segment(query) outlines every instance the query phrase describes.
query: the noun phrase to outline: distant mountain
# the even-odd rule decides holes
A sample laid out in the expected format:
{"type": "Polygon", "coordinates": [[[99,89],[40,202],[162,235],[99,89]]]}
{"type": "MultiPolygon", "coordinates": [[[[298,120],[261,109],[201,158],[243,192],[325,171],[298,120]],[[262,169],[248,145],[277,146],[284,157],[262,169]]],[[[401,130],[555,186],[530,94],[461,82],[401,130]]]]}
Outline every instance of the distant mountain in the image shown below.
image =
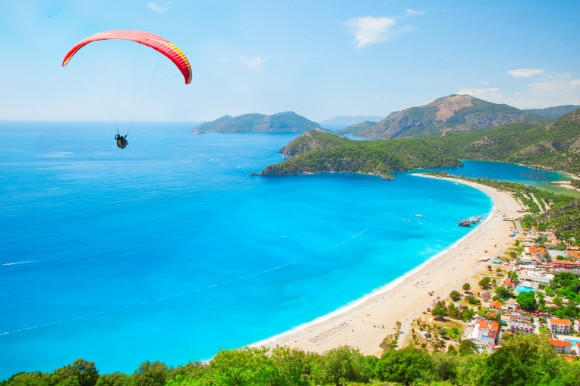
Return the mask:
{"type": "Polygon", "coordinates": [[[409,108],[390,115],[375,125],[359,131],[356,135],[361,137],[378,138],[441,136],[453,132],[468,133],[515,122],[535,123],[540,124],[549,122],[548,118],[535,114],[531,114],[507,105],[491,103],[468,95],[452,95],[434,101],[424,106],[409,108]]]}
{"type": "Polygon", "coordinates": [[[351,125],[339,131],[340,134],[347,134],[358,135],[360,132],[370,128],[376,125],[378,123],[374,121],[365,121],[363,122],[351,125]]]}
{"type": "Polygon", "coordinates": [[[213,121],[204,123],[195,127],[192,131],[197,133],[206,132],[239,133],[249,132],[262,133],[302,132],[306,132],[312,130],[321,128],[318,124],[307,119],[293,112],[284,112],[272,115],[254,114],[247,114],[234,117],[227,115],[213,121]]]}
{"type": "Polygon", "coordinates": [[[386,116],[336,116],[338,117],[331,118],[320,122],[321,126],[328,125],[343,125],[347,126],[360,123],[366,121],[371,121],[378,122],[384,119],[386,116]]]}
{"type": "Polygon", "coordinates": [[[557,106],[548,108],[540,109],[526,109],[522,111],[530,113],[540,115],[552,119],[556,119],[561,117],[579,108],[579,105],[565,105],[561,106],[557,106]]]}

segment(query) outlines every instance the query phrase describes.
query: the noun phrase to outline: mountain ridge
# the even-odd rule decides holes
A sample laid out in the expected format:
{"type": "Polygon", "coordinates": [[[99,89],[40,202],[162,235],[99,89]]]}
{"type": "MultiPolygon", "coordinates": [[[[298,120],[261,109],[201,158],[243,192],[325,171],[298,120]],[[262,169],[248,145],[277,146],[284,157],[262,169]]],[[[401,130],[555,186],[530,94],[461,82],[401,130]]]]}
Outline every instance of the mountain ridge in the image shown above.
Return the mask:
{"type": "Polygon", "coordinates": [[[318,122],[322,125],[336,125],[343,124],[352,125],[367,121],[371,121],[378,122],[384,119],[387,116],[375,116],[360,115],[356,116],[338,116],[318,122]]]}
{"type": "Polygon", "coordinates": [[[580,108],[580,105],[562,105],[560,106],[556,106],[547,108],[537,109],[524,109],[523,111],[543,116],[552,119],[556,119],[561,117],[579,108],[580,108]]]}
{"type": "MultiPolygon", "coordinates": [[[[504,104],[497,104],[489,102],[467,95],[455,95],[439,98],[423,106],[413,107],[391,114],[375,125],[368,127],[356,132],[356,136],[378,139],[409,137],[441,136],[453,132],[466,133],[485,129],[515,122],[535,123],[539,124],[548,122],[549,118],[536,114],[532,114],[504,104]]],[[[352,133],[352,128],[347,128],[348,132],[352,133]]]]}

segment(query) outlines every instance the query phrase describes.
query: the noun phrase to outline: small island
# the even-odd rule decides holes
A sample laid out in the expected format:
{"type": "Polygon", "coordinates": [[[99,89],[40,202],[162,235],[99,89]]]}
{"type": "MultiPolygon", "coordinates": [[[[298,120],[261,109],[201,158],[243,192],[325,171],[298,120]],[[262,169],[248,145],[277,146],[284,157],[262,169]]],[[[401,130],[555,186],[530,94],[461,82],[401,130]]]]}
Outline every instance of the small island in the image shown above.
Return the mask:
{"type": "Polygon", "coordinates": [[[227,115],[210,122],[203,123],[195,127],[192,131],[195,134],[203,132],[236,133],[281,133],[304,132],[320,128],[320,125],[307,119],[307,118],[290,111],[270,115],[256,114],[258,113],[246,114],[234,117],[227,115]]]}

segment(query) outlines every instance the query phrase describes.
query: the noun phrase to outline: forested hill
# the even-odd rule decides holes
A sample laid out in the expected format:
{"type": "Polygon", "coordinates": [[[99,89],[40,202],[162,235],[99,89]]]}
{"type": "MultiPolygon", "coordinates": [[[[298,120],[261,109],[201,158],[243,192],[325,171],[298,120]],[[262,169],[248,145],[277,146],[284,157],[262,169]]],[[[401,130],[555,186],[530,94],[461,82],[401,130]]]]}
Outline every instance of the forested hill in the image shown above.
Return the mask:
{"type": "Polygon", "coordinates": [[[521,163],[580,175],[580,108],[557,120],[545,125],[535,125],[527,123],[514,123],[469,134],[450,134],[444,137],[414,138],[404,138],[370,141],[357,141],[338,137],[322,131],[311,131],[298,137],[280,150],[287,157],[292,157],[283,162],[265,168],[259,175],[276,175],[305,174],[329,172],[350,172],[376,175],[391,179],[391,172],[406,171],[414,169],[461,165],[460,159],[474,159],[521,163]]]}
{"type": "MultiPolygon", "coordinates": [[[[357,130],[356,136],[379,139],[409,137],[440,136],[455,132],[464,133],[473,132],[510,123],[520,122],[540,124],[549,122],[549,118],[540,115],[532,114],[504,104],[497,104],[489,102],[467,95],[453,95],[441,98],[423,106],[409,108],[390,115],[383,120],[371,126],[357,130]]],[[[350,127],[346,129],[352,134],[354,128],[350,127]]]]}
{"type": "Polygon", "coordinates": [[[562,106],[557,106],[548,108],[540,109],[525,109],[524,111],[528,113],[539,115],[552,119],[557,119],[579,108],[580,108],[580,105],[564,105],[562,106]]]}
{"type": "Polygon", "coordinates": [[[285,112],[272,115],[254,114],[247,114],[234,117],[227,115],[213,121],[204,123],[194,128],[193,131],[198,133],[207,132],[240,133],[249,132],[264,133],[302,132],[320,128],[318,124],[309,120],[308,119],[293,112],[285,112]]]}
{"type": "Polygon", "coordinates": [[[462,166],[460,160],[452,155],[447,154],[438,147],[431,145],[427,140],[415,138],[378,141],[356,141],[338,137],[332,134],[320,131],[311,131],[299,137],[286,147],[282,149],[286,155],[300,154],[281,163],[266,167],[259,175],[274,175],[310,174],[328,172],[345,172],[375,175],[385,178],[392,178],[392,173],[399,171],[408,171],[418,168],[427,168],[441,166],[462,166]]]}
{"type": "Polygon", "coordinates": [[[455,143],[460,157],[466,159],[491,160],[525,164],[531,166],[536,166],[553,170],[564,171],[580,176],[580,108],[546,125],[513,124],[491,129],[474,136],[463,138],[456,136],[450,142],[455,143]]]}

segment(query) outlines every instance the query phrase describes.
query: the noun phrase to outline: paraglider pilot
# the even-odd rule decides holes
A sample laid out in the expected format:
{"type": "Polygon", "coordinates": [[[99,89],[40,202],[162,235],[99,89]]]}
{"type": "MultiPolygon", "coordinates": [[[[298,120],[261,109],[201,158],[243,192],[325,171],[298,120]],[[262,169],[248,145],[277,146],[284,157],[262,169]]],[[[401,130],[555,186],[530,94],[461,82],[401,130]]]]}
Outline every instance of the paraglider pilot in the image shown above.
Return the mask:
{"type": "Polygon", "coordinates": [[[127,135],[123,136],[122,136],[117,132],[116,136],[115,137],[117,146],[121,149],[124,149],[128,144],[127,138],[126,140],[127,135]]]}

